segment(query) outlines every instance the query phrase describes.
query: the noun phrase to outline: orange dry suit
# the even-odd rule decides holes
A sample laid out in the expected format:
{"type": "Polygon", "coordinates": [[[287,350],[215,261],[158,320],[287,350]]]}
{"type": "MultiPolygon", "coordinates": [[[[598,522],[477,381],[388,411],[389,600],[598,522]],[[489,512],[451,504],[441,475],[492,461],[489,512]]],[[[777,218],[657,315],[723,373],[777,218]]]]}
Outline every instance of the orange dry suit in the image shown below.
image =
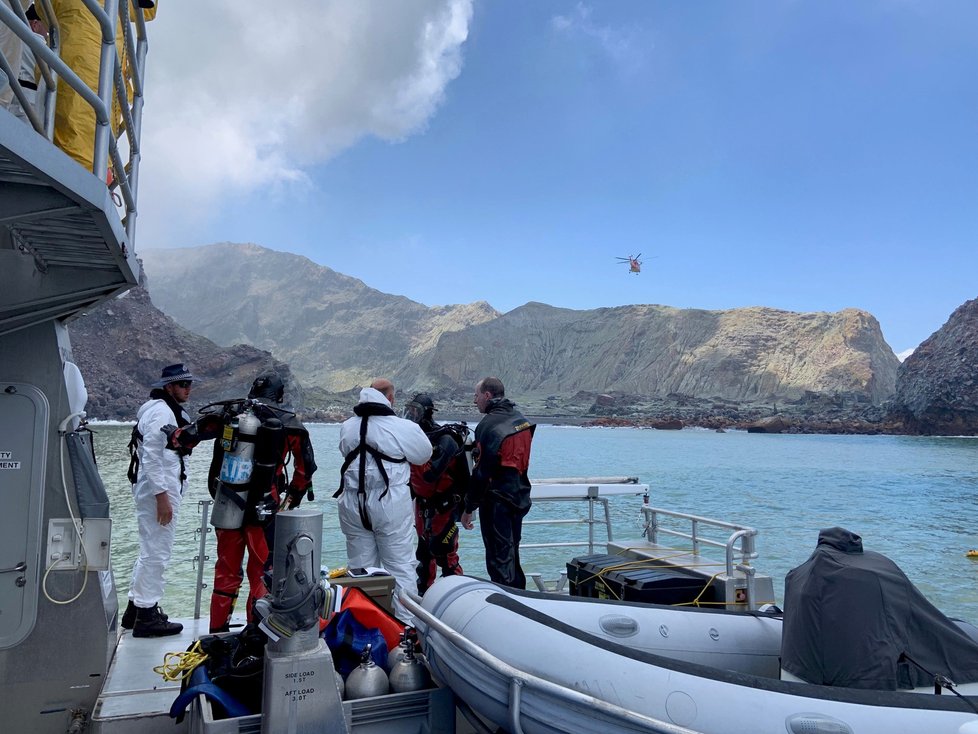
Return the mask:
{"type": "MultiPolygon", "coordinates": [[[[281,443],[274,455],[281,457],[272,474],[254,472],[249,483],[245,514],[241,527],[236,529],[215,528],[217,540],[217,557],[210,609],[210,632],[227,630],[243,578],[242,565],[246,548],[248,552],[247,572],[249,583],[249,596],[246,611],[248,622],[252,621],[254,602],[268,593],[262,578],[270,557],[269,549],[274,546],[274,517],[287,493],[291,507],[298,506],[307,493],[311,493],[311,477],[317,468],[311,442],[307,431],[295,415],[255,402],[252,409],[264,427],[274,426],[276,421],[282,421],[281,443]],[[288,478],[287,465],[292,462],[292,478],[288,478]]],[[[208,477],[208,488],[213,498],[219,490],[221,466],[224,458],[224,449],[220,440],[216,440],[208,477]]]]}

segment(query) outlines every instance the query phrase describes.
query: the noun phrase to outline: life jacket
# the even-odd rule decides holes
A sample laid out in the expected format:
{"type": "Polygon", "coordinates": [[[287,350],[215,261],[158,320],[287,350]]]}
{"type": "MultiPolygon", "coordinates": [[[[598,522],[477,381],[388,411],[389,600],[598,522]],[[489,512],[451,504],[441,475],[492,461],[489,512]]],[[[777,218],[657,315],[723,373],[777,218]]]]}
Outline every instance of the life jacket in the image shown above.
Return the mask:
{"type": "MultiPolygon", "coordinates": [[[[511,401],[498,397],[489,403],[488,411],[475,430],[476,447],[473,456],[476,462],[473,472],[473,484],[476,488],[483,489],[496,500],[525,513],[531,505],[530,494],[531,487],[526,472],[529,456],[529,448],[536,426],[527,420],[511,401]]],[[[472,506],[472,500],[466,499],[467,506],[472,506]]]]}
{"type": "Polygon", "coordinates": [[[385,489],[380,498],[386,496],[389,491],[389,477],[383,465],[383,460],[395,463],[406,463],[406,457],[390,457],[367,443],[366,437],[369,418],[373,415],[396,415],[392,408],[378,403],[362,403],[354,407],[355,414],[361,417],[359,436],[359,444],[347,454],[340,470],[341,480],[339,488],[333,495],[334,499],[339,497],[345,489],[345,473],[355,459],[359,458],[357,501],[361,523],[366,530],[373,530],[366,507],[367,499],[365,486],[366,464],[368,455],[374,459],[385,484],[385,489]]]}
{"type": "Polygon", "coordinates": [[[475,439],[479,452],[479,459],[477,463],[485,467],[483,471],[491,472],[493,464],[500,453],[503,441],[510,436],[526,430],[534,431],[536,426],[532,424],[517,410],[511,401],[503,399],[496,404],[490,406],[490,410],[480,422],[475,430],[475,439]]]}

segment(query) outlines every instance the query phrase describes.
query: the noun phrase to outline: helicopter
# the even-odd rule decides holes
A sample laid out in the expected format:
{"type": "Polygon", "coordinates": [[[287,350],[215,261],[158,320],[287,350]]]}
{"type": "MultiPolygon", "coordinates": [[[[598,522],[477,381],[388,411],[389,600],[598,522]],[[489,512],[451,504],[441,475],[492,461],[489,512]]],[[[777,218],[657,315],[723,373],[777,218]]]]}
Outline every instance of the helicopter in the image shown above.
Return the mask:
{"type": "Polygon", "coordinates": [[[640,252],[637,256],[617,257],[616,259],[621,262],[629,264],[629,272],[637,274],[641,272],[641,267],[642,263],[640,259],[642,254],[640,252]]]}

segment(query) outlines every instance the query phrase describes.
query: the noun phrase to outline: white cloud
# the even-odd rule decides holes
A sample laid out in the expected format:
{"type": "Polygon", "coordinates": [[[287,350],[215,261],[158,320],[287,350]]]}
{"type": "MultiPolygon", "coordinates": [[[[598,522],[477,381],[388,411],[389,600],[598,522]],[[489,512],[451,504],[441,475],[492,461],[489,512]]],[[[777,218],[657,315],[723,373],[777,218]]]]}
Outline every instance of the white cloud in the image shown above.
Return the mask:
{"type": "Polygon", "coordinates": [[[472,16],[472,0],[296,0],[286,3],[262,3],[257,0],[207,0],[207,2],[162,2],[158,18],[148,25],[150,44],[140,201],[153,203],[140,218],[140,241],[168,245],[175,211],[181,212],[180,225],[190,227],[216,208],[223,196],[269,186],[310,185],[304,170],[329,159],[368,135],[396,143],[422,130],[443,100],[447,84],[461,73],[462,51],[472,16]]]}
{"type": "Polygon", "coordinates": [[[915,350],[917,348],[913,348],[907,349],[896,354],[897,358],[901,362],[905,361],[915,350]]]}

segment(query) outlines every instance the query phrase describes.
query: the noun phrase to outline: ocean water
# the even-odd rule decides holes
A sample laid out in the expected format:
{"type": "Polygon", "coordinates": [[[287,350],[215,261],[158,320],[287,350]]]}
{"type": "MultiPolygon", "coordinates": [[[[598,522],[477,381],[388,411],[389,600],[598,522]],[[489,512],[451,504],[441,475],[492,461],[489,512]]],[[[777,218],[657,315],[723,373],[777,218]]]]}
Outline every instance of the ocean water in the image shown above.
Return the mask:
{"type": "MultiPolygon", "coordinates": [[[[778,602],[782,599],[784,574],[805,560],[816,545],[819,529],[839,525],[862,535],[865,549],[881,552],[896,562],[921,591],[946,614],[978,622],[978,562],[965,557],[966,550],[978,547],[978,439],[877,436],[772,435],[687,429],[675,431],[621,428],[589,428],[540,425],[535,435],[530,477],[634,476],[650,486],[650,505],[755,527],[758,531],[756,569],[772,577],[778,602]]],[[[127,480],[129,426],[96,425],[95,454],[112,503],[114,573],[123,603],[138,547],[130,487],[127,480]]],[[[163,605],[169,615],[193,615],[200,519],[198,501],[207,498],[205,479],[211,448],[202,444],[191,459],[191,484],[178,520],[178,534],[163,605]]],[[[309,428],[319,469],[314,478],[315,506],[324,512],[323,564],[332,567],[345,565],[345,546],[332,496],[339,479],[338,424],[310,424],[309,428]]],[[[610,503],[615,540],[638,539],[643,528],[640,497],[615,497],[610,503]]],[[[584,549],[531,549],[523,553],[524,568],[555,580],[567,561],[584,549]]],[[[583,527],[536,525],[525,527],[524,542],[534,543],[587,538],[583,527]]],[[[461,533],[461,561],[470,575],[486,576],[478,527],[461,533]]],[[[527,518],[583,517],[583,502],[572,506],[538,503],[527,518]]],[[[209,532],[202,611],[206,616],[213,571],[214,534],[209,532]]]]}

